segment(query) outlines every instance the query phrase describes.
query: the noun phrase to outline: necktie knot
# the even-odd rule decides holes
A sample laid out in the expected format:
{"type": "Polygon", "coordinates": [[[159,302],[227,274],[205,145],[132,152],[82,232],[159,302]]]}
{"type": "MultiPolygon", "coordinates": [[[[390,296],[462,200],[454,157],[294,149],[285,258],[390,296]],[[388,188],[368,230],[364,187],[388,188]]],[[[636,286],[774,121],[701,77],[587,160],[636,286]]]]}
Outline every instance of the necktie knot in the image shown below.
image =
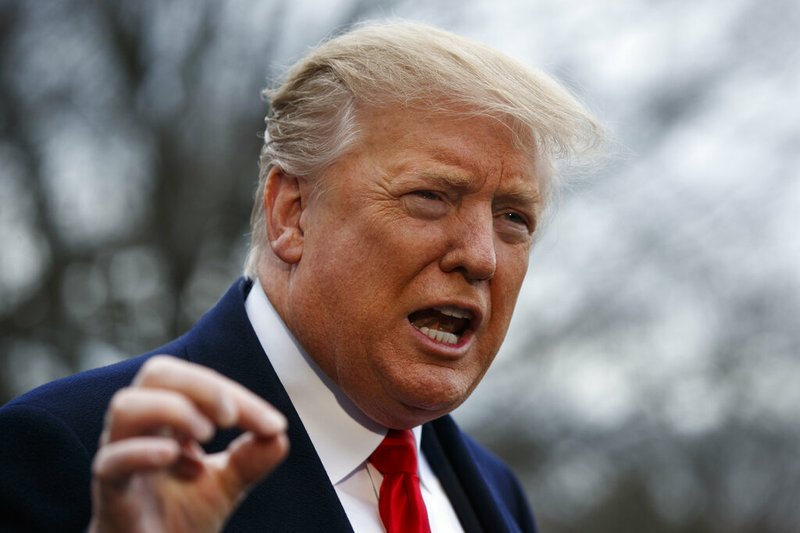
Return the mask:
{"type": "Polygon", "coordinates": [[[370,457],[370,461],[375,467],[380,472],[384,475],[391,474],[417,474],[417,467],[416,444],[414,436],[411,430],[390,430],[383,441],[370,457]]]}

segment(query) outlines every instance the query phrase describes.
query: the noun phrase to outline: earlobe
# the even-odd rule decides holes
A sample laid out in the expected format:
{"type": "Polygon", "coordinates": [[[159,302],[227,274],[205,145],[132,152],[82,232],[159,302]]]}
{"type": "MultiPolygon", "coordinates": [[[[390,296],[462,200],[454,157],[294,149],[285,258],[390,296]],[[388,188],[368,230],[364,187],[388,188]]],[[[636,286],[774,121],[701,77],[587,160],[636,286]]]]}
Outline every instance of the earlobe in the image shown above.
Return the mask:
{"type": "Polygon", "coordinates": [[[295,264],[299,262],[302,255],[304,237],[301,222],[301,217],[304,206],[302,200],[301,187],[297,177],[289,175],[280,166],[273,166],[267,177],[264,196],[267,230],[267,238],[274,254],[287,264],[295,264]]]}

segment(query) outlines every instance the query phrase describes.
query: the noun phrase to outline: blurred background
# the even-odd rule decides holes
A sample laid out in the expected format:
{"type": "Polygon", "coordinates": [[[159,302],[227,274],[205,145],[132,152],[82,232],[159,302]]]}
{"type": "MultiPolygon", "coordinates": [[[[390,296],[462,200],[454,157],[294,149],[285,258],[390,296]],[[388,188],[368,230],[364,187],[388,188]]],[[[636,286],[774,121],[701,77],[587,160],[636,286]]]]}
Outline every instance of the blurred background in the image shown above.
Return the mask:
{"type": "Polygon", "coordinates": [[[598,173],[571,181],[538,245],[506,345],[482,385],[456,415],[462,425],[512,465],[522,479],[544,532],[795,532],[800,530],[800,10],[797,0],[439,1],[191,0],[0,0],[0,403],[48,380],[147,351],[184,330],[216,301],[242,269],[265,108],[258,91],[313,44],[356,20],[394,16],[423,20],[478,39],[552,73],[574,90],[613,131],[624,149],[598,173]]]}

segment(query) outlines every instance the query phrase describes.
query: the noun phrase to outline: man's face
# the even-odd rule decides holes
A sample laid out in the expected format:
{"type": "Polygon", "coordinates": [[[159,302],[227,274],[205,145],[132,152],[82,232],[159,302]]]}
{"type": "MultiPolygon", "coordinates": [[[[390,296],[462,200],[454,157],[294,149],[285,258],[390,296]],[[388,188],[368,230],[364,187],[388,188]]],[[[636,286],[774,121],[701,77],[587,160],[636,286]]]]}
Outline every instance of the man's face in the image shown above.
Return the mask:
{"type": "Polygon", "coordinates": [[[487,370],[501,345],[527,268],[533,230],[541,208],[538,183],[545,177],[546,166],[514,146],[509,128],[495,120],[470,116],[442,117],[409,110],[373,110],[366,115],[361,144],[323,175],[325,193],[307,196],[300,223],[303,231],[302,256],[292,272],[286,321],[302,345],[321,367],[370,418],[389,427],[411,427],[449,413],[467,398],[487,370]]]}

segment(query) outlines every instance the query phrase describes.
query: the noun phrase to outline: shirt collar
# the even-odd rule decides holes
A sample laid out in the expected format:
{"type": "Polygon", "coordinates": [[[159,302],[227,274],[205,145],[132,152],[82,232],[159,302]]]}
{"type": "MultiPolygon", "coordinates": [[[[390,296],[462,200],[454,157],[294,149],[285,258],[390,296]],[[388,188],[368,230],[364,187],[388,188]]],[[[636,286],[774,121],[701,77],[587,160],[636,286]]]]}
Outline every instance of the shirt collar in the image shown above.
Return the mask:
{"type": "MultiPolygon", "coordinates": [[[[387,429],[368,418],[324,373],[300,345],[288,329],[267,297],[257,279],[245,301],[246,312],[260,342],[298,414],[317,452],[331,482],[335,485],[350,475],[364,464],[386,435],[387,429]]],[[[413,431],[420,451],[421,427],[416,427],[413,431]]]]}

